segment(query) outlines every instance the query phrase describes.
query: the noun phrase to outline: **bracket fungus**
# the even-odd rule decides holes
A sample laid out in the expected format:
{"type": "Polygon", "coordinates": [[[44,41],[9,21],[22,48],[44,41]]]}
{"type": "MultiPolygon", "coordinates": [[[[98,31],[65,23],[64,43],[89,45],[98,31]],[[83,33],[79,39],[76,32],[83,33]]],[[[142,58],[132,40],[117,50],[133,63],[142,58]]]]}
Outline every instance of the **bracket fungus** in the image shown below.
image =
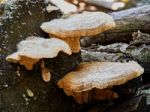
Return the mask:
{"type": "Polygon", "coordinates": [[[67,14],[75,12],[77,12],[77,10],[78,10],[76,6],[70,3],[65,0],[49,0],[51,3],[55,5],[60,9],[62,13],[67,14]]]}
{"type": "Polygon", "coordinates": [[[49,33],[50,36],[55,36],[55,37],[63,40],[69,44],[73,53],[76,53],[80,51],[80,37],[85,36],[92,36],[100,33],[110,29],[114,27],[115,27],[115,23],[112,17],[109,15],[102,12],[82,12],[84,13],[74,14],[73,14],[66,18],[62,18],[53,20],[49,22],[45,22],[41,25],[41,29],[47,33],[49,33]]]}
{"type": "Polygon", "coordinates": [[[55,11],[60,9],[56,7],[51,5],[50,3],[46,8],[47,12],[50,13],[54,11],[55,11]]]}
{"type": "Polygon", "coordinates": [[[98,100],[102,99],[103,100],[105,99],[118,98],[118,94],[110,89],[114,86],[122,85],[131,80],[138,77],[142,74],[143,74],[144,70],[139,64],[133,61],[130,62],[125,63],[115,62],[86,62],[82,63],[78,66],[77,71],[76,71],[69,73],[59,80],[58,83],[59,88],[63,88],[65,93],[69,96],[73,96],[79,104],[80,103],[86,103],[88,102],[87,99],[90,100],[94,100],[92,99],[98,100]],[[92,96],[88,94],[90,93],[93,95],[92,96]]]}
{"type": "Polygon", "coordinates": [[[18,51],[6,57],[6,60],[10,62],[19,63],[22,65],[24,65],[27,70],[31,70],[33,69],[33,65],[40,61],[40,59],[47,58],[53,58],[57,56],[60,51],[62,51],[67,54],[69,55],[73,54],[72,53],[68,44],[61,40],[56,38],[52,38],[48,39],[40,38],[39,36],[39,38],[32,36],[33,37],[28,37],[27,39],[20,42],[17,46],[18,51]]]}

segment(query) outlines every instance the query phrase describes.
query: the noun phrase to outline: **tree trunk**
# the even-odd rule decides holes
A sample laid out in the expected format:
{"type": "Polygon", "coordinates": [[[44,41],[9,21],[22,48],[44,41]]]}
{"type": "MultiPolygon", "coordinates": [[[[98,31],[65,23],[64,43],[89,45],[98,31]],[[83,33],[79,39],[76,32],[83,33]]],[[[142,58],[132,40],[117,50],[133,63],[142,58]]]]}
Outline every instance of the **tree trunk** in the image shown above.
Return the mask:
{"type": "Polygon", "coordinates": [[[101,34],[96,36],[93,38],[84,38],[82,41],[81,39],[81,44],[82,46],[86,46],[90,45],[90,44],[95,42],[103,44],[107,44],[115,42],[129,42],[132,38],[132,33],[139,30],[146,33],[150,33],[150,29],[149,31],[150,25],[150,5],[148,5],[144,6],[135,8],[128,9],[123,11],[121,11],[110,13],[111,17],[112,15],[116,23],[116,27],[109,31],[107,31],[101,34]]]}
{"type": "MultiPolygon", "coordinates": [[[[16,4],[17,9],[11,9],[11,13],[7,12],[7,14],[11,14],[9,16],[3,15],[1,19],[0,32],[0,49],[1,47],[0,56],[0,111],[3,112],[60,112],[78,112],[79,107],[73,100],[66,96],[62,90],[57,87],[57,81],[67,73],[75,69],[75,68],[81,60],[80,57],[80,53],[74,54],[70,56],[63,53],[59,53],[58,57],[51,59],[45,59],[46,67],[50,69],[52,74],[51,82],[46,83],[42,80],[40,68],[38,64],[35,66],[33,71],[28,71],[22,66],[16,64],[8,63],[5,59],[7,55],[12,53],[12,52],[16,51],[16,46],[18,42],[22,40],[31,35],[40,36],[47,38],[49,36],[40,30],[40,26],[43,21],[51,20],[55,18],[60,17],[60,12],[56,11],[49,14],[44,10],[47,5],[46,3],[40,1],[29,1],[31,2],[25,1],[19,2],[16,4]]],[[[14,3],[11,7],[15,6],[14,3]]]]}

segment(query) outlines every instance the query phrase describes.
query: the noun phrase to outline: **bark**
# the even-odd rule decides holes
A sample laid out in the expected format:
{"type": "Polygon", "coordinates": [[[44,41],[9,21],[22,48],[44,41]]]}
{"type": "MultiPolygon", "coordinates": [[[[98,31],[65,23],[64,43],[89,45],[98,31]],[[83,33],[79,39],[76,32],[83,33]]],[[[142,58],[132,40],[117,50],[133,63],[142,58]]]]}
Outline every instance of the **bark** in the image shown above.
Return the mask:
{"type": "Polygon", "coordinates": [[[120,61],[118,62],[127,61],[131,61],[133,60],[138,62],[144,67],[145,71],[145,73],[150,73],[150,45],[147,45],[143,44],[139,46],[132,46],[125,44],[116,43],[116,44],[109,45],[105,46],[100,46],[97,48],[91,48],[93,49],[87,48],[89,49],[88,51],[84,50],[82,50],[82,60],[87,62],[88,61],[111,61],[115,62],[120,61]]]}
{"type": "Polygon", "coordinates": [[[129,99],[125,102],[121,103],[120,105],[115,107],[115,108],[110,109],[111,112],[145,112],[149,110],[146,110],[146,96],[144,95],[140,95],[142,96],[137,96],[133,98],[129,99]]]}
{"type": "Polygon", "coordinates": [[[122,53],[117,53],[103,52],[97,51],[99,52],[89,51],[84,51],[83,49],[81,55],[82,53],[82,61],[86,62],[97,61],[109,61],[113,62],[124,61],[132,60],[132,59],[130,56],[128,60],[128,57],[124,57],[126,56],[122,53]]]}
{"type": "Polygon", "coordinates": [[[81,41],[81,45],[83,46],[87,46],[91,44],[91,43],[95,43],[95,42],[103,44],[107,44],[115,42],[129,42],[132,38],[132,32],[138,31],[139,30],[146,33],[150,33],[149,26],[150,28],[150,5],[145,5],[147,6],[136,7],[138,8],[133,8],[121,11],[110,13],[114,19],[116,23],[116,27],[109,31],[107,31],[101,34],[96,36],[93,38],[85,38],[82,40],[81,41]]]}
{"type": "Polygon", "coordinates": [[[38,1],[29,1],[31,2],[25,1],[21,1],[16,5],[13,4],[13,6],[17,6],[17,9],[15,8],[7,12],[8,16],[4,15],[1,19],[0,32],[0,49],[1,47],[0,56],[0,111],[7,112],[21,112],[19,111],[26,112],[78,112],[79,108],[75,101],[66,96],[62,90],[57,87],[57,81],[61,78],[67,73],[75,69],[80,61],[80,53],[74,54],[70,56],[63,53],[59,53],[58,57],[51,59],[44,59],[46,67],[50,69],[52,74],[51,81],[46,84],[42,79],[40,68],[40,63],[35,66],[33,71],[28,71],[22,66],[15,64],[6,62],[5,57],[15,51],[16,51],[16,46],[18,42],[22,40],[31,35],[40,36],[48,38],[48,35],[41,31],[40,26],[43,21],[47,21],[61,16],[60,12],[55,11],[49,14],[43,9],[48,5],[40,0],[38,1]]]}
{"type": "Polygon", "coordinates": [[[98,103],[93,103],[93,101],[90,105],[86,105],[83,109],[82,111],[85,112],[110,112],[110,111],[114,112],[118,111],[116,112],[132,112],[130,111],[137,112],[143,112],[142,109],[147,107],[146,103],[146,99],[145,97],[147,96],[139,94],[137,95],[134,94],[138,87],[141,86],[140,79],[141,81],[140,77],[135,79],[134,79],[130,81],[123,85],[119,86],[114,86],[112,90],[117,92],[119,95],[119,99],[111,102],[109,101],[102,101],[98,103]],[[125,98],[122,98],[123,97],[125,98]]]}

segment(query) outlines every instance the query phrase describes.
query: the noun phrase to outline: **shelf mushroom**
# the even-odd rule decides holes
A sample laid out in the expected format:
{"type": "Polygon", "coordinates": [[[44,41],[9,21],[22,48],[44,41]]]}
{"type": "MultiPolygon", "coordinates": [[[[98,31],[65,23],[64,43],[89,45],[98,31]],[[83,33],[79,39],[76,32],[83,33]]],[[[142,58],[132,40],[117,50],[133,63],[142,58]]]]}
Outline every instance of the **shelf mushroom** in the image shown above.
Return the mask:
{"type": "Polygon", "coordinates": [[[10,62],[17,63],[21,63],[19,64],[24,65],[27,70],[31,70],[33,69],[33,65],[40,61],[40,59],[47,58],[53,58],[57,56],[60,51],[61,51],[69,55],[73,54],[72,53],[70,48],[68,44],[65,42],[59,39],[55,38],[46,39],[38,37],[31,36],[33,37],[28,37],[27,39],[20,42],[17,46],[18,51],[6,57],[6,60],[10,62]]]}
{"type": "Polygon", "coordinates": [[[111,90],[112,87],[118,85],[122,85],[126,83],[128,81],[138,77],[144,72],[143,68],[137,63],[133,61],[131,62],[124,63],[116,62],[86,62],[82,63],[78,66],[77,71],[74,71],[64,76],[64,78],[63,78],[58,81],[58,84],[59,88],[63,88],[64,92],[69,96],[73,96],[78,103],[83,104],[81,103],[86,103],[92,100],[101,100],[117,98],[119,97],[117,93],[116,92],[111,90]]]}
{"type": "Polygon", "coordinates": [[[76,6],[64,0],[50,0],[50,2],[58,7],[62,13],[67,14],[77,12],[77,10],[78,10],[76,6]]]}
{"type": "Polygon", "coordinates": [[[114,11],[125,7],[125,3],[123,2],[118,2],[114,0],[83,0],[86,2],[90,4],[92,4],[98,6],[99,6],[113,10],[114,10],[114,11]]]}
{"type": "Polygon", "coordinates": [[[115,23],[112,17],[109,15],[102,12],[84,12],[82,13],[70,15],[68,18],[62,18],[53,20],[49,22],[45,22],[41,25],[41,29],[50,35],[63,40],[69,44],[73,53],[76,53],[80,51],[80,37],[85,36],[92,36],[100,33],[110,29],[114,27],[115,27],[115,23]]]}

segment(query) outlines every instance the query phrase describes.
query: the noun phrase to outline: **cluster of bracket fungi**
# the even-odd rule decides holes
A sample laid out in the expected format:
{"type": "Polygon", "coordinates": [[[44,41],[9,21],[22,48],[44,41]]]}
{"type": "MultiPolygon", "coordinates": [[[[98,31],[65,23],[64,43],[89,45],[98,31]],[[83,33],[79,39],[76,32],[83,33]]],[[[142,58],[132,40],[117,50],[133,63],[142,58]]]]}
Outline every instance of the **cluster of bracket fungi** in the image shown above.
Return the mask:
{"type": "MultiPolygon", "coordinates": [[[[7,56],[6,60],[10,62],[17,63],[24,65],[27,70],[32,70],[34,65],[44,58],[53,58],[57,56],[60,51],[62,51],[70,56],[73,53],[77,53],[81,51],[80,44],[80,37],[92,36],[98,34],[115,27],[115,22],[111,16],[102,12],[81,12],[83,13],[73,14],[65,18],[55,19],[49,22],[45,22],[41,24],[41,29],[47,33],[48,33],[51,38],[47,39],[40,37],[34,37],[36,36],[29,37],[25,40],[21,41],[17,46],[17,51],[11,55],[7,56]]],[[[76,70],[67,74],[61,79],[59,80],[57,84],[59,88],[63,88],[64,92],[69,96],[73,96],[74,99],[80,104],[87,103],[93,100],[98,100],[113,99],[120,98],[116,91],[112,91],[113,86],[122,85],[131,80],[138,77],[143,74],[144,70],[137,62],[132,61],[130,62],[123,62],[125,63],[117,62],[84,62],[80,64],[76,70]]],[[[45,82],[50,81],[51,74],[45,67],[44,63],[41,61],[42,76],[45,82]]]]}

